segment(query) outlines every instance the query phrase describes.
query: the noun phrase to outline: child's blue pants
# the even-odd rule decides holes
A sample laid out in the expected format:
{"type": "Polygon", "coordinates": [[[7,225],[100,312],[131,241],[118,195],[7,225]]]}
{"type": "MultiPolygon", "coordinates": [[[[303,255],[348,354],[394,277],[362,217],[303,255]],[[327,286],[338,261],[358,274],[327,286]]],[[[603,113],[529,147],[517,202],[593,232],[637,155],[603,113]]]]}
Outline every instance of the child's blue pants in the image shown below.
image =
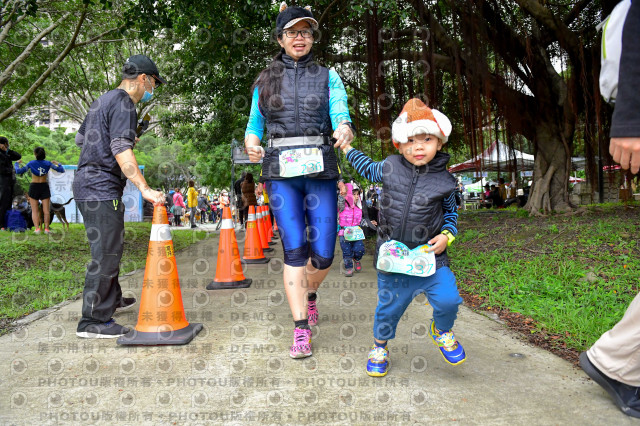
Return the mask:
{"type": "Polygon", "coordinates": [[[448,331],[452,328],[457,315],[459,305],[463,301],[458,292],[455,276],[449,267],[441,267],[432,275],[428,277],[420,277],[394,273],[388,274],[378,272],[378,303],[376,309],[374,323],[374,338],[378,340],[383,341],[394,338],[398,322],[413,299],[420,293],[425,293],[429,302],[433,309],[433,318],[437,329],[441,331],[448,331]]]}
{"type": "Polygon", "coordinates": [[[340,242],[341,249],[343,253],[343,258],[344,264],[346,269],[353,269],[353,260],[359,261],[363,256],[365,252],[365,248],[363,240],[355,241],[349,241],[345,240],[344,236],[340,236],[339,240],[340,242]]]}

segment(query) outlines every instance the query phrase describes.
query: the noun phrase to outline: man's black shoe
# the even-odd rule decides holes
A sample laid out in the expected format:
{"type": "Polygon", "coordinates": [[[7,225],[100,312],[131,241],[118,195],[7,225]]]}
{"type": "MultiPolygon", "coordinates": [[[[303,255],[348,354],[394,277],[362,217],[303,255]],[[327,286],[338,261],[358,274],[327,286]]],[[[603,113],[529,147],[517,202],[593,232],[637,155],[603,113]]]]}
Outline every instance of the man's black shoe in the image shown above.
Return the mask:
{"type": "Polygon", "coordinates": [[[129,332],[129,329],[120,325],[116,323],[114,319],[110,319],[107,323],[92,324],[88,326],[82,331],[77,331],[76,334],[78,337],[85,338],[95,338],[99,339],[112,338],[116,338],[121,336],[129,332]]]}
{"type": "Polygon", "coordinates": [[[630,386],[610,378],[593,365],[588,357],[586,352],[582,352],[579,357],[579,364],[586,374],[608,392],[622,412],[628,415],[636,418],[640,418],[640,388],[630,386]]]}
{"type": "Polygon", "coordinates": [[[122,297],[119,303],[116,307],[116,310],[124,310],[131,307],[132,306],[136,303],[136,299],[132,297],[122,297]]]}

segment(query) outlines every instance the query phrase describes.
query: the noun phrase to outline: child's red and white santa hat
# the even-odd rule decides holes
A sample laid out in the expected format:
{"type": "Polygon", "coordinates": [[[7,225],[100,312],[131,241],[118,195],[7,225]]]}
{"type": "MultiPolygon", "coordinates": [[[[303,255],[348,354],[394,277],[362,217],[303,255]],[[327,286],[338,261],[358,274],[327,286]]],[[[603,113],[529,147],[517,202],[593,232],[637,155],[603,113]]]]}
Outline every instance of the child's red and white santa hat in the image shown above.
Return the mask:
{"type": "Polygon", "coordinates": [[[399,143],[407,143],[409,137],[421,134],[429,134],[434,135],[446,143],[451,132],[452,128],[450,120],[442,113],[434,109],[428,107],[419,99],[413,97],[404,106],[399,116],[394,122],[392,126],[392,139],[395,146],[399,143]]]}

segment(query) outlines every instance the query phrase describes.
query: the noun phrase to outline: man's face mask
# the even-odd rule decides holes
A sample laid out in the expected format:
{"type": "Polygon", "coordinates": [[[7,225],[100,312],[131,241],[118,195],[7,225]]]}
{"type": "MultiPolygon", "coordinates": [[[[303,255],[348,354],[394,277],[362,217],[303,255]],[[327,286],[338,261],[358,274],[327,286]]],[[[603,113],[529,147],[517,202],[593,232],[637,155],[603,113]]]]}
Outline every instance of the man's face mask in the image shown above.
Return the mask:
{"type": "Polygon", "coordinates": [[[147,102],[150,100],[151,100],[154,90],[153,84],[149,78],[147,75],[146,79],[149,80],[150,85],[152,90],[150,94],[146,89],[146,84],[145,87],[145,92],[142,98],[141,97],[141,102],[147,102]]]}

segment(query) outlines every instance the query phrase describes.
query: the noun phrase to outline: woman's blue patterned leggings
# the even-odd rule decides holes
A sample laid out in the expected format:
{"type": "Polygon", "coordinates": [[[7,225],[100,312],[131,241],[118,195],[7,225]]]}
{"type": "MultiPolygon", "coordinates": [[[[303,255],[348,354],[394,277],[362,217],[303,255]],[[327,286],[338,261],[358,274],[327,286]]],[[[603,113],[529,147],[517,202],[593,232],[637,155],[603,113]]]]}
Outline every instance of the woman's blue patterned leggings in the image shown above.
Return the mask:
{"type": "Polygon", "coordinates": [[[334,255],[337,231],[337,203],[336,180],[315,179],[300,176],[292,178],[267,181],[266,186],[271,210],[276,220],[284,250],[284,261],[286,265],[299,267],[306,265],[309,258],[315,268],[321,270],[329,268],[332,263],[334,255]]]}

